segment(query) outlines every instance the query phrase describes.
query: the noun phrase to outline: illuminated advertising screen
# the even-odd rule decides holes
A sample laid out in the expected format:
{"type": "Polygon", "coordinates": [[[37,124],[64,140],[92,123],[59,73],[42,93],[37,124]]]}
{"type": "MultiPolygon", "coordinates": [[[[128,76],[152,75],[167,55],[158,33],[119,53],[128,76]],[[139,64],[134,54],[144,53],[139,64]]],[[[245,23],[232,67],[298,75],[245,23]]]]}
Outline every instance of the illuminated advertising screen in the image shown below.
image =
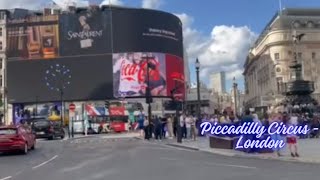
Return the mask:
{"type": "Polygon", "coordinates": [[[160,97],[171,96],[171,90],[179,85],[179,90],[174,93],[180,97],[184,92],[183,62],[182,29],[179,18],[171,14],[153,10],[112,7],[104,9],[97,9],[77,10],[73,13],[69,12],[57,15],[43,16],[31,16],[26,19],[8,21],[7,52],[9,60],[7,64],[7,75],[8,103],[28,103],[62,101],[59,89],[63,89],[63,101],[71,101],[102,100],[122,97],[146,96],[147,74],[149,74],[151,95],[160,97]],[[59,72],[66,72],[62,83],[57,79],[59,72]]]}
{"type": "Polygon", "coordinates": [[[163,12],[151,10],[143,9],[114,8],[112,11],[113,42],[114,53],[135,52],[155,52],[172,54],[183,58],[182,37],[182,26],[181,22],[179,18],[171,14],[163,12]]]}
{"type": "Polygon", "coordinates": [[[67,101],[86,100],[97,100],[113,98],[113,94],[112,59],[112,55],[102,55],[104,56],[84,57],[58,58],[48,61],[39,60],[25,61],[11,61],[7,63],[8,75],[7,83],[8,89],[8,103],[14,103],[43,102],[61,101],[61,96],[60,89],[63,89],[63,100],[67,101]]]}
{"type": "Polygon", "coordinates": [[[165,54],[161,53],[145,53],[137,52],[135,53],[122,53],[113,55],[113,66],[114,88],[114,97],[140,96],[145,96],[148,79],[148,65],[149,67],[149,80],[151,91],[152,96],[167,96],[166,83],[167,85],[166,75],[165,54]]]}
{"type": "Polygon", "coordinates": [[[182,59],[172,55],[168,55],[161,53],[149,53],[136,52],[134,53],[121,53],[113,55],[113,71],[114,97],[121,97],[146,96],[146,87],[149,85],[152,96],[171,96],[171,89],[177,88],[176,94],[180,93],[179,94],[184,97],[184,68],[182,59]]]}
{"type": "Polygon", "coordinates": [[[60,27],[60,36],[61,48],[60,52],[61,56],[84,55],[96,54],[111,53],[111,28],[110,11],[89,10],[73,14],[64,14],[60,15],[59,21],[60,27]]]}
{"type": "Polygon", "coordinates": [[[58,56],[59,48],[59,33],[58,16],[54,15],[50,15],[46,16],[37,17],[31,17],[24,19],[13,20],[9,20],[7,26],[7,55],[8,59],[37,59],[41,58],[43,59],[54,58],[58,56]]]}

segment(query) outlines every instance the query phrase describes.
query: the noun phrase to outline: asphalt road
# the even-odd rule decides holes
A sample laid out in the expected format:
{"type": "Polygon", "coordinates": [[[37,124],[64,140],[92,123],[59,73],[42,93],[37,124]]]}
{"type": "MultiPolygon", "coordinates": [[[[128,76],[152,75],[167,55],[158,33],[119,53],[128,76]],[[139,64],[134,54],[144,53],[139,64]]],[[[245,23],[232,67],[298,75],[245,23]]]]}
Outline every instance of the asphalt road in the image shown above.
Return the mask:
{"type": "Polygon", "coordinates": [[[8,179],[17,180],[104,180],[161,180],[165,179],[186,180],[205,179],[228,180],[269,180],[273,179],[280,180],[311,180],[318,179],[319,173],[320,165],[276,161],[227,157],[207,153],[188,150],[184,150],[134,139],[119,139],[115,140],[94,138],[69,141],[44,141],[38,142],[38,146],[36,150],[27,155],[14,155],[6,156],[0,155],[0,180],[8,179]]]}

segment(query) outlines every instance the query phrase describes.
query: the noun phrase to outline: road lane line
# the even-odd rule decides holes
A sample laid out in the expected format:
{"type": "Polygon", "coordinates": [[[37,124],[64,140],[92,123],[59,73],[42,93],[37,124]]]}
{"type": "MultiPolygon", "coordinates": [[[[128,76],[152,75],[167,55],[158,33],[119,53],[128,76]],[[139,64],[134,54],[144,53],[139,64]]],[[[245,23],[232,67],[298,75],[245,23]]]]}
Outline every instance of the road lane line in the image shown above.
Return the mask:
{"type": "MultiPolygon", "coordinates": [[[[217,166],[232,167],[240,168],[249,169],[257,169],[257,167],[246,166],[242,165],[237,165],[227,164],[219,163],[203,162],[193,162],[196,163],[202,163],[209,166],[217,166]]],[[[178,162],[180,160],[176,158],[160,157],[160,159],[165,160],[172,161],[174,161],[178,162]]]]}
{"type": "Polygon", "coordinates": [[[55,155],[55,156],[48,160],[38,165],[33,167],[32,169],[36,169],[52,161],[58,157],[58,155],[55,155]]]}
{"type": "Polygon", "coordinates": [[[12,176],[10,176],[0,179],[1,180],[7,180],[12,178],[12,176]]]}
{"type": "Polygon", "coordinates": [[[211,165],[221,166],[230,167],[244,168],[247,169],[257,169],[257,167],[246,166],[240,165],[225,164],[217,163],[211,163],[208,162],[204,164],[211,165]]]}

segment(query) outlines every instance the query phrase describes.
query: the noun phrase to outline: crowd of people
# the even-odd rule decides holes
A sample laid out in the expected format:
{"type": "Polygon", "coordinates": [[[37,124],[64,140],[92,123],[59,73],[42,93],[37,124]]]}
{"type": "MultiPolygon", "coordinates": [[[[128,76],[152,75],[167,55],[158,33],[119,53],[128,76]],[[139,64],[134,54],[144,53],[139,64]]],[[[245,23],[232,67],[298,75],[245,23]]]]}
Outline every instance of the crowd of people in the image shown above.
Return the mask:
{"type": "MultiPolygon", "coordinates": [[[[213,123],[226,124],[237,124],[239,125],[245,122],[255,122],[267,127],[273,122],[281,122],[286,125],[291,126],[295,126],[299,125],[303,126],[308,125],[310,130],[309,134],[293,135],[295,134],[287,135],[283,135],[279,134],[271,135],[271,138],[275,140],[281,140],[285,141],[292,157],[299,157],[297,139],[310,138],[319,138],[320,134],[319,132],[320,124],[320,114],[298,113],[293,113],[279,112],[260,114],[255,113],[248,110],[241,115],[236,115],[232,113],[223,112],[222,114],[207,115],[203,115],[199,118],[193,115],[184,113],[177,118],[175,116],[169,115],[165,117],[152,116],[151,121],[141,113],[138,120],[140,132],[140,136],[141,136],[148,140],[152,138],[159,140],[166,138],[171,138],[177,137],[178,128],[180,128],[182,138],[192,140],[196,140],[197,136],[201,136],[200,124],[205,121],[209,121],[213,123]]],[[[280,149],[272,149],[278,156],[282,156],[280,149]]],[[[257,149],[252,148],[245,152],[255,152],[257,149]]],[[[266,136],[270,136],[267,133],[266,136]]]]}
{"type": "Polygon", "coordinates": [[[166,117],[152,116],[151,121],[142,113],[141,113],[138,118],[138,127],[140,131],[140,136],[143,137],[148,140],[152,138],[156,139],[157,140],[161,140],[166,138],[173,139],[173,138],[178,136],[178,132],[179,132],[178,128],[180,128],[181,132],[181,137],[185,139],[194,140],[196,140],[198,127],[200,127],[199,122],[195,116],[191,115],[182,114],[179,118],[179,119],[172,115],[167,115],[166,117]]]}

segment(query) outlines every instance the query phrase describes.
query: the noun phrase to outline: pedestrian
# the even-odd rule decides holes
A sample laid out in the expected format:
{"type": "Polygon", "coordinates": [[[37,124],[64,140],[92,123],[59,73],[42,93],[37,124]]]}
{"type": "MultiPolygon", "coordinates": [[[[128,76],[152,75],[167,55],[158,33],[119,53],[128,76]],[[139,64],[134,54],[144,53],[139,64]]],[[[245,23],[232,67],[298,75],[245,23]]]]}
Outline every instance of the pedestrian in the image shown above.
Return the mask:
{"type": "Polygon", "coordinates": [[[178,119],[181,117],[175,116],[174,115],[173,124],[173,133],[174,137],[177,137],[177,129],[179,125],[178,123],[178,119]]]}
{"type": "MultiPolygon", "coordinates": [[[[292,157],[299,157],[297,143],[297,138],[296,134],[292,133],[293,134],[288,134],[287,137],[287,143],[289,147],[290,152],[292,157]]],[[[289,126],[297,126],[298,124],[298,118],[296,116],[292,116],[287,124],[289,126]]]]}
{"type": "Polygon", "coordinates": [[[185,119],[186,132],[186,136],[187,140],[189,137],[191,140],[192,136],[191,131],[191,126],[193,122],[192,123],[193,119],[192,115],[188,115],[185,119]]]}
{"type": "Polygon", "coordinates": [[[147,117],[145,117],[143,125],[144,129],[144,135],[145,139],[149,140],[151,138],[150,131],[150,126],[149,121],[147,117]]]}
{"type": "Polygon", "coordinates": [[[179,129],[180,127],[180,132],[178,130],[178,134],[179,133],[181,133],[176,135],[181,137],[182,135],[182,138],[186,138],[185,123],[185,114],[182,114],[180,117],[180,121],[179,124],[180,122],[179,126],[180,125],[179,129]]]}
{"type": "Polygon", "coordinates": [[[173,131],[173,120],[171,115],[169,115],[167,119],[167,128],[169,136],[169,138],[173,138],[172,137],[173,133],[172,135],[173,131]]]}
{"type": "MultiPolygon", "coordinates": [[[[273,124],[271,123],[276,122],[281,123],[282,121],[282,119],[281,114],[277,113],[273,113],[270,120],[269,124],[273,124]]],[[[283,140],[282,136],[280,135],[281,134],[275,133],[271,135],[271,139],[275,141],[275,142],[283,140]]],[[[281,152],[281,148],[277,146],[278,147],[274,147],[273,150],[276,154],[276,155],[280,157],[281,156],[282,156],[281,152]]],[[[276,131],[276,127],[273,126],[271,130],[273,132],[275,132],[276,131]]]]}
{"type": "Polygon", "coordinates": [[[192,135],[194,142],[196,139],[197,134],[196,125],[197,119],[199,119],[201,118],[191,117],[191,137],[192,135]]]}
{"type": "Polygon", "coordinates": [[[167,118],[163,117],[162,119],[161,117],[161,135],[164,140],[166,138],[167,126],[167,118]]]}
{"type": "Polygon", "coordinates": [[[153,121],[154,127],[154,132],[156,141],[157,140],[161,140],[161,130],[162,128],[160,119],[156,116],[153,121]]]}
{"type": "MultiPolygon", "coordinates": [[[[253,118],[250,111],[248,110],[246,110],[245,113],[245,115],[242,120],[241,123],[242,124],[246,122],[246,123],[250,122],[251,123],[253,122],[253,118]]],[[[248,140],[252,141],[253,139],[253,137],[254,135],[249,134],[245,134],[241,136],[243,136],[243,142],[246,142],[248,140]]],[[[252,153],[253,152],[253,148],[248,148],[244,150],[248,153],[252,153]]]]}
{"type": "Polygon", "coordinates": [[[140,137],[144,137],[145,136],[144,132],[145,132],[144,128],[145,129],[144,123],[145,119],[143,112],[141,111],[139,115],[138,124],[138,128],[140,132],[140,137]]]}

